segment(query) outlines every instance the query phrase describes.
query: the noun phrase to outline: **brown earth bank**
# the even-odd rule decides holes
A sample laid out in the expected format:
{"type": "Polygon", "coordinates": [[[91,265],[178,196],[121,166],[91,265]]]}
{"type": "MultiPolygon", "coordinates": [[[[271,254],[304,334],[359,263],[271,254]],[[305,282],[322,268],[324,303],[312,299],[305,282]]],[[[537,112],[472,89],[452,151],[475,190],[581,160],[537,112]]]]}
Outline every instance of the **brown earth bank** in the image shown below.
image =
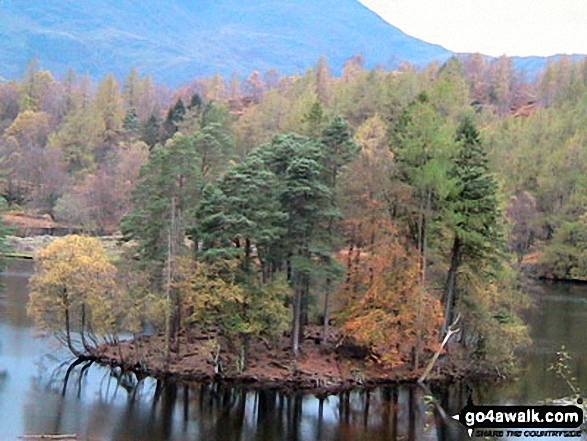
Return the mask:
{"type": "Polygon", "coordinates": [[[50,229],[48,228],[62,227],[48,215],[34,215],[21,212],[7,212],[2,214],[2,217],[5,224],[14,228],[31,229],[45,228],[50,229]]]}
{"type": "Polygon", "coordinates": [[[21,237],[40,235],[49,235],[62,236],[68,234],[79,233],[85,230],[80,226],[68,225],[57,222],[48,214],[40,215],[18,211],[2,212],[2,220],[4,224],[11,228],[14,235],[21,237]]]}
{"type": "MultiPolygon", "coordinates": [[[[424,369],[413,370],[407,363],[391,368],[387,368],[369,358],[365,350],[354,346],[329,344],[324,346],[320,344],[321,327],[308,327],[298,358],[293,358],[290,350],[289,339],[286,335],[274,346],[261,339],[251,344],[250,353],[246,368],[240,372],[237,368],[237,357],[225,351],[217,352],[213,345],[214,334],[194,332],[180,335],[179,351],[171,353],[168,361],[164,335],[143,336],[134,340],[123,341],[116,345],[104,345],[99,348],[101,354],[96,361],[100,364],[112,367],[120,367],[123,371],[134,372],[138,377],[147,376],[166,381],[191,382],[214,382],[262,389],[267,388],[294,391],[302,390],[314,393],[335,393],[358,388],[372,387],[380,385],[416,382],[424,369]]],[[[471,376],[472,371],[441,363],[427,379],[433,381],[452,380],[471,376]]],[[[331,336],[336,337],[335,330],[331,336]]]]}

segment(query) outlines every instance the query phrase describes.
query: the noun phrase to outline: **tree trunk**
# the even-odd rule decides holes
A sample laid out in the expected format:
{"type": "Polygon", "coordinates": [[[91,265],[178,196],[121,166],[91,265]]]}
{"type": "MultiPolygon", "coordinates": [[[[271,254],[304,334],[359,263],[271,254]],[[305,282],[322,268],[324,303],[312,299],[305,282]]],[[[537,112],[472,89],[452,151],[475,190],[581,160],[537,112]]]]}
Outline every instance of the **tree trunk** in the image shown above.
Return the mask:
{"type": "Polygon", "coordinates": [[[420,287],[418,295],[418,301],[416,321],[416,342],[413,348],[413,357],[412,359],[414,372],[419,368],[420,360],[420,346],[422,305],[426,287],[426,269],[427,265],[426,261],[427,249],[426,216],[431,211],[431,192],[427,192],[424,207],[420,215],[418,231],[418,243],[420,254],[419,271],[420,269],[420,287]]]}
{"type": "Polygon", "coordinates": [[[296,282],[296,287],[294,293],[293,313],[292,334],[292,348],[294,357],[297,357],[299,353],[299,339],[301,324],[301,307],[302,295],[299,284],[296,282]]]}
{"type": "Polygon", "coordinates": [[[248,273],[249,270],[249,267],[251,255],[251,242],[249,238],[246,238],[245,241],[245,259],[246,265],[245,269],[248,273]]]}
{"type": "Polygon", "coordinates": [[[167,363],[170,363],[173,336],[174,332],[174,325],[173,312],[174,306],[171,292],[172,288],[172,261],[174,257],[174,245],[173,236],[175,224],[175,206],[176,202],[175,197],[172,197],[171,204],[171,221],[168,230],[168,235],[165,283],[165,293],[168,309],[166,314],[165,327],[165,335],[166,357],[167,363]]]}
{"type": "Polygon", "coordinates": [[[291,260],[292,254],[290,253],[288,253],[286,264],[286,279],[289,283],[292,279],[292,271],[291,260]]]}
{"type": "Polygon", "coordinates": [[[257,247],[257,259],[259,263],[259,265],[261,269],[261,273],[262,283],[265,284],[269,281],[270,273],[271,273],[270,264],[272,262],[267,262],[262,258],[262,254],[261,250],[257,247]]]}
{"type": "Polygon", "coordinates": [[[82,304],[81,309],[81,338],[82,344],[84,348],[88,353],[92,353],[92,349],[87,342],[85,334],[86,324],[86,309],[85,304],[82,304]]]}
{"type": "Polygon", "coordinates": [[[351,233],[351,237],[349,245],[348,253],[347,258],[347,273],[344,288],[344,290],[348,292],[351,288],[351,284],[353,273],[353,260],[352,260],[355,243],[355,227],[353,226],[351,233]]]}
{"type": "Polygon", "coordinates": [[[69,311],[69,307],[66,307],[65,312],[66,337],[66,342],[69,349],[71,351],[74,356],[78,357],[81,355],[73,346],[71,339],[70,320],[69,311]]]}
{"type": "Polygon", "coordinates": [[[326,345],[328,340],[329,332],[330,308],[331,286],[331,280],[327,277],[326,284],[326,288],[324,304],[324,319],[323,334],[322,345],[326,345]]]}
{"type": "Polygon", "coordinates": [[[455,299],[456,295],[456,279],[461,256],[462,244],[459,238],[455,236],[451,253],[451,261],[447,277],[444,299],[445,301],[445,322],[443,328],[441,338],[447,331],[449,326],[453,320],[455,299]]]}
{"type": "Polygon", "coordinates": [[[301,286],[300,318],[299,335],[299,339],[302,343],[304,340],[305,327],[309,322],[309,292],[310,278],[309,274],[305,273],[301,278],[302,283],[301,286]]]}
{"type": "Polygon", "coordinates": [[[63,290],[63,297],[65,309],[64,312],[64,316],[66,332],[66,342],[69,349],[75,357],[80,357],[80,352],[75,349],[72,342],[71,337],[71,325],[70,320],[69,301],[66,287],[63,290]]]}

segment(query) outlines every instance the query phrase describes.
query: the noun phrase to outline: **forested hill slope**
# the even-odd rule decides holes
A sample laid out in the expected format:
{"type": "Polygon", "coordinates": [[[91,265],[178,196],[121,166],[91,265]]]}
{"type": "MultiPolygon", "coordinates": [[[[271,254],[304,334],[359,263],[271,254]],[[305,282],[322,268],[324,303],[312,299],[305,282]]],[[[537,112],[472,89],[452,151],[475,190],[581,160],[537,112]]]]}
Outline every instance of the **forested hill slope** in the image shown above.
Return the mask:
{"type": "Polygon", "coordinates": [[[379,64],[394,66],[405,59],[422,66],[435,59],[444,60],[452,54],[443,48],[411,37],[386,22],[356,0],[177,0],[172,2],[157,0],[53,0],[49,2],[25,0],[0,0],[0,77],[13,78],[20,77],[27,62],[35,55],[39,57],[42,67],[62,76],[69,68],[98,77],[111,72],[121,77],[135,66],[140,72],[152,74],[157,82],[177,85],[192,79],[217,73],[228,76],[235,72],[241,75],[276,68],[283,74],[302,73],[322,55],[326,56],[333,71],[339,73],[345,60],[355,54],[364,54],[369,68],[379,64]]]}

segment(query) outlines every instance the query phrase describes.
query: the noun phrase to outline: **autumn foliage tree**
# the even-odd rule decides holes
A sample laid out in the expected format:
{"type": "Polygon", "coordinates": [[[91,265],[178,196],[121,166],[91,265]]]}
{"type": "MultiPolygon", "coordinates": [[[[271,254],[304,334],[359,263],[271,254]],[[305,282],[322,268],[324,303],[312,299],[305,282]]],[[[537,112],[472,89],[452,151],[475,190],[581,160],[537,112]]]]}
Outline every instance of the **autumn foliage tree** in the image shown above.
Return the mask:
{"type": "Polygon", "coordinates": [[[30,279],[31,292],[28,313],[40,327],[53,332],[64,342],[75,356],[94,352],[97,340],[95,334],[106,338],[115,337],[112,332],[117,330],[114,324],[118,321],[117,311],[123,312],[115,307],[117,294],[115,283],[117,269],[109,260],[102,245],[97,239],[75,235],[71,235],[55,241],[37,255],[36,274],[30,279]],[[79,333],[80,343],[74,337],[74,332],[79,333]]]}
{"type": "Polygon", "coordinates": [[[268,284],[260,284],[243,273],[238,259],[223,259],[210,263],[198,263],[188,258],[183,258],[179,265],[178,276],[173,285],[181,292],[182,306],[185,312],[182,316],[184,326],[190,327],[197,326],[201,329],[218,331],[218,346],[238,356],[237,369],[242,370],[246,367],[252,339],[262,337],[274,342],[288,326],[288,313],[284,299],[290,295],[289,288],[283,280],[276,280],[268,284]]]}
{"type": "Polygon", "coordinates": [[[415,355],[420,359],[437,348],[439,331],[443,318],[441,302],[425,292],[419,280],[419,269],[414,250],[408,250],[389,225],[384,225],[385,232],[380,237],[376,245],[365,249],[355,248],[348,257],[352,263],[342,294],[347,303],[339,317],[344,335],[360,345],[368,346],[374,358],[389,367],[393,367],[411,362],[415,355]]]}

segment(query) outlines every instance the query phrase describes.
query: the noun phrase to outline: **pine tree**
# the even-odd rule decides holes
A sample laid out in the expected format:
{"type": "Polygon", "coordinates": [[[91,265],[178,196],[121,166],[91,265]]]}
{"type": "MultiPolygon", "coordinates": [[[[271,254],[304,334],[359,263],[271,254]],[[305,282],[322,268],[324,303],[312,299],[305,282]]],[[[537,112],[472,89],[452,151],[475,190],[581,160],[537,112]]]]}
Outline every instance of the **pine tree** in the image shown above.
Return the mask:
{"type": "Polygon", "coordinates": [[[198,212],[198,241],[203,243],[205,256],[213,259],[240,256],[247,272],[256,266],[251,264],[253,246],[261,272],[261,281],[271,281],[277,271],[284,271],[294,291],[293,307],[292,344],[294,354],[298,354],[305,323],[304,318],[312,280],[324,280],[324,265],[320,263],[323,257],[331,253],[327,231],[335,212],[332,205],[332,190],[326,183],[323,155],[317,143],[299,135],[291,134],[275,137],[270,144],[263,145],[251,153],[244,164],[231,167],[218,183],[206,187],[198,212]]]}
{"type": "Polygon", "coordinates": [[[335,248],[334,239],[336,235],[337,222],[342,216],[338,210],[338,177],[342,169],[356,157],[361,148],[354,142],[351,126],[342,117],[337,117],[323,129],[321,140],[323,162],[325,173],[325,180],[332,193],[332,206],[334,215],[328,223],[324,238],[324,248],[320,260],[324,268],[326,282],[323,315],[324,319],[323,338],[323,344],[327,344],[329,333],[330,310],[331,308],[330,301],[333,278],[336,278],[338,265],[332,257],[335,248]]]}
{"type": "Polygon", "coordinates": [[[152,114],[146,122],[142,125],[141,136],[141,140],[147,144],[150,148],[152,150],[158,142],[159,143],[162,139],[162,129],[160,121],[155,114],[152,114]]]}
{"type": "Polygon", "coordinates": [[[169,109],[164,125],[166,131],[170,137],[178,131],[178,126],[183,120],[186,113],[186,108],[181,98],[180,98],[171,109],[169,109]]]}
{"type": "Polygon", "coordinates": [[[304,115],[302,122],[306,125],[305,133],[310,137],[314,138],[318,138],[322,133],[323,127],[325,121],[324,110],[322,104],[317,99],[312,105],[308,113],[304,115]]]}
{"type": "MultiPolygon", "coordinates": [[[[183,213],[187,219],[187,215],[195,210],[201,191],[201,159],[194,147],[192,141],[187,137],[176,137],[164,145],[157,145],[152,152],[151,158],[143,167],[133,195],[133,200],[140,201],[122,221],[122,231],[127,239],[134,239],[138,241],[141,256],[145,263],[154,262],[161,265],[165,260],[168,249],[167,236],[172,215],[171,208],[175,199],[175,213],[183,213]]],[[[179,228],[185,232],[186,224],[179,228]]]]}
{"type": "Polygon", "coordinates": [[[354,142],[351,127],[342,117],[336,117],[324,130],[322,134],[321,140],[324,150],[323,152],[325,168],[328,174],[327,181],[331,188],[336,189],[337,185],[337,178],[342,168],[354,159],[360,150],[360,147],[354,142]]]}
{"type": "Polygon", "coordinates": [[[181,320],[181,300],[180,293],[174,284],[178,275],[178,259],[182,256],[190,254],[186,245],[187,233],[201,193],[202,182],[200,172],[200,158],[189,136],[176,136],[163,146],[157,145],[154,149],[150,159],[141,170],[141,175],[133,193],[133,200],[140,201],[122,221],[121,230],[126,240],[135,240],[139,245],[138,249],[142,265],[150,271],[156,290],[164,294],[164,301],[168,306],[165,324],[167,358],[168,362],[172,353],[179,350],[178,334],[181,320]]]}
{"type": "Polygon", "coordinates": [[[140,129],[140,122],[137,115],[136,109],[134,107],[130,107],[126,113],[123,123],[123,128],[126,133],[132,138],[136,136],[140,129]]]}
{"type": "Polygon", "coordinates": [[[499,226],[500,211],[497,196],[497,182],[493,175],[489,172],[487,154],[482,144],[478,131],[470,118],[465,118],[457,130],[456,140],[459,148],[450,177],[456,183],[446,201],[444,220],[453,237],[450,255],[450,265],[446,282],[444,301],[445,309],[445,322],[444,329],[446,330],[454,318],[454,312],[456,301],[458,271],[465,257],[469,266],[480,268],[489,262],[495,261],[503,244],[503,239],[499,226]]]}
{"type": "Polygon", "coordinates": [[[220,256],[240,257],[243,262],[243,268],[247,273],[251,269],[252,251],[254,246],[263,281],[268,281],[275,266],[271,247],[286,233],[283,224],[287,219],[278,199],[280,184],[276,176],[259,161],[252,159],[241,164],[230,167],[218,182],[206,187],[198,211],[198,238],[203,242],[205,258],[215,260],[220,256]]]}
{"type": "Polygon", "coordinates": [[[282,203],[288,216],[287,229],[287,237],[291,239],[288,244],[288,265],[294,290],[293,313],[292,346],[294,356],[298,354],[300,341],[304,334],[304,326],[307,319],[307,308],[310,292],[311,280],[315,276],[316,264],[313,258],[317,253],[322,254],[324,236],[333,215],[331,189],[322,181],[323,169],[319,161],[313,158],[311,151],[302,152],[292,159],[285,173],[285,183],[281,198],[282,203]]]}
{"type": "Polygon", "coordinates": [[[190,103],[187,108],[188,110],[197,109],[201,109],[203,106],[203,101],[201,97],[198,93],[195,93],[191,95],[190,103]]]}

